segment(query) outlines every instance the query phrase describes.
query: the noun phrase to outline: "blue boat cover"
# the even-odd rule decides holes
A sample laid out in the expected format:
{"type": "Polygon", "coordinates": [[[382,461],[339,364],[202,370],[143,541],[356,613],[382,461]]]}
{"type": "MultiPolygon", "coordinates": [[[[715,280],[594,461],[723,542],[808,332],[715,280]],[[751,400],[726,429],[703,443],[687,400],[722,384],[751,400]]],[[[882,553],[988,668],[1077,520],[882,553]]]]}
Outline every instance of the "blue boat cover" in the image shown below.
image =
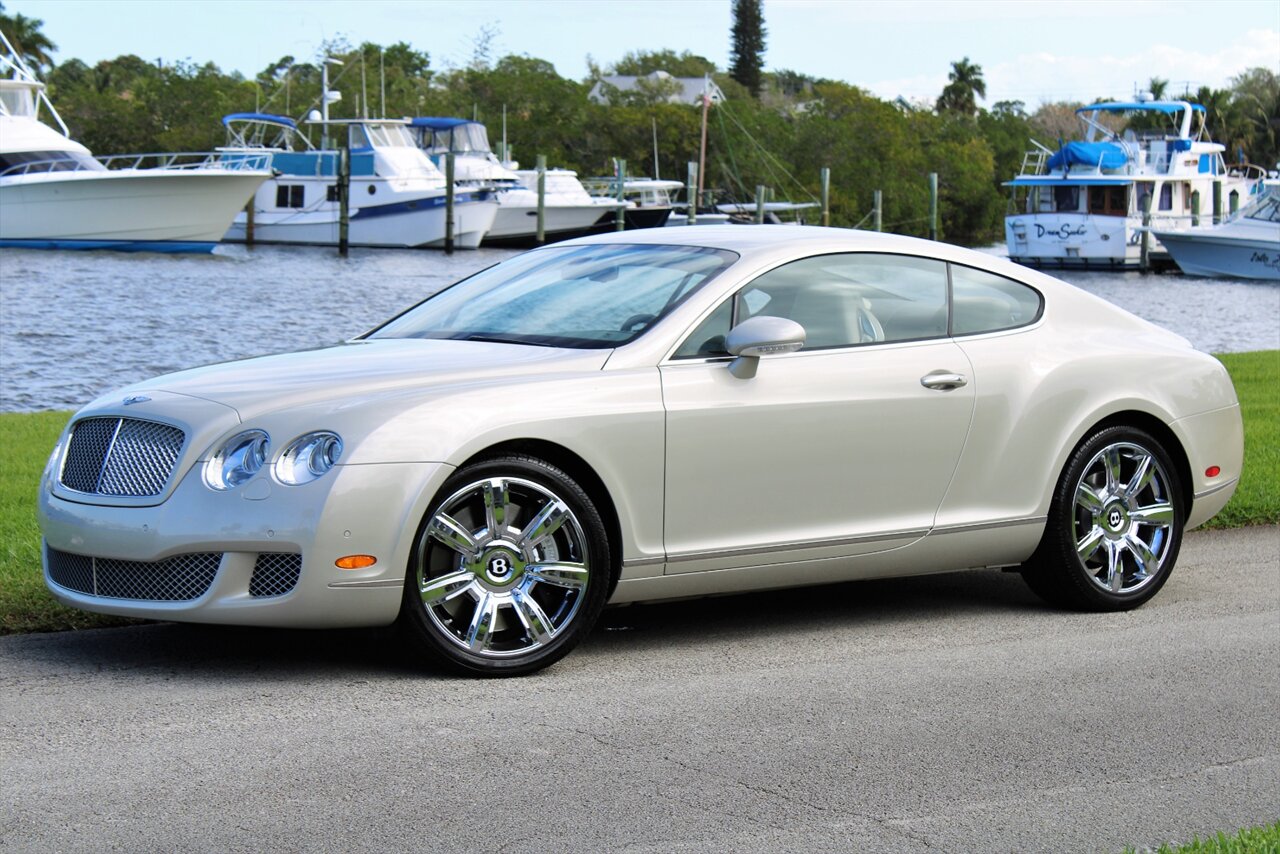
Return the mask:
{"type": "Polygon", "coordinates": [[[227,127],[232,121],[254,121],[278,125],[293,129],[297,127],[293,119],[283,116],[261,113],[246,112],[229,114],[223,117],[222,122],[227,127]]]}
{"type": "Polygon", "coordinates": [[[1075,165],[1081,165],[1111,169],[1121,168],[1126,164],[1128,159],[1122,147],[1114,143],[1102,142],[1087,143],[1083,142],[1069,142],[1049,158],[1048,165],[1050,169],[1066,168],[1075,165]]]}
{"type": "MultiPolygon", "coordinates": [[[[1078,114],[1092,111],[1113,112],[1142,111],[1154,111],[1169,114],[1180,113],[1184,108],[1184,104],[1180,102],[1109,102],[1089,105],[1075,110],[1078,114]]],[[[1200,112],[1205,112],[1205,108],[1197,104],[1189,104],[1193,111],[1200,112]]]]}
{"type": "Polygon", "coordinates": [[[434,131],[447,130],[466,124],[470,124],[475,123],[470,120],[458,118],[434,117],[416,117],[409,120],[410,126],[417,127],[427,127],[434,131]]]}

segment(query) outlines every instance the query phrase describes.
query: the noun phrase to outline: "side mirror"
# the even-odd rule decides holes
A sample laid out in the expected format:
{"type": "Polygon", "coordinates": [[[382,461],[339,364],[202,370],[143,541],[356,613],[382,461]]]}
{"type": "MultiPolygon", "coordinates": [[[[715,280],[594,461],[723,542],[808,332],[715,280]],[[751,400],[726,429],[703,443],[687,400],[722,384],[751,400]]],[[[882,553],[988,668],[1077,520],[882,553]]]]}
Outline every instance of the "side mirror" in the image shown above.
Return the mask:
{"type": "Polygon", "coordinates": [[[750,379],[756,375],[760,356],[793,352],[803,348],[807,335],[801,325],[789,319],[769,316],[759,316],[747,320],[730,330],[726,340],[726,350],[736,358],[729,366],[730,374],[741,379],[750,379]]]}

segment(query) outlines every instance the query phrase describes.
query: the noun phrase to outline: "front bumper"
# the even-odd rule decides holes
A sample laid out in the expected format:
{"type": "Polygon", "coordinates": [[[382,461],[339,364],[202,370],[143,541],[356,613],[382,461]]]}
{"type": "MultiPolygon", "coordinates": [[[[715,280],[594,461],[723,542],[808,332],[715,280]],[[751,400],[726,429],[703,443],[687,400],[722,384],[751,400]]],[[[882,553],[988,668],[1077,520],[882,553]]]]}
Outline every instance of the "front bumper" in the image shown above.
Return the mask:
{"type": "Polygon", "coordinates": [[[222,624],[320,628],[386,625],[397,617],[413,540],[429,500],[453,468],[436,462],[336,466],[329,476],[301,486],[287,487],[274,482],[266,471],[238,489],[218,493],[204,486],[199,465],[193,466],[166,501],[153,507],[114,507],[68,500],[53,495],[45,482],[41,487],[37,513],[45,541],[43,574],[50,591],[63,604],[88,611],[144,618],[222,624]],[[94,563],[81,559],[83,566],[110,566],[116,578],[135,570],[158,571],[140,564],[177,564],[170,559],[186,555],[215,555],[217,569],[211,582],[195,598],[171,601],[149,598],[122,598],[121,586],[78,584],[79,590],[57,583],[50,573],[50,549],[58,561],[79,555],[99,559],[94,563]],[[268,596],[251,582],[260,555],[302,555],[297,581],[286,592],[268,596]],[[378,563],[362,570],[341,570],[334,561],[352,553],[374,555],[378,563]]]}

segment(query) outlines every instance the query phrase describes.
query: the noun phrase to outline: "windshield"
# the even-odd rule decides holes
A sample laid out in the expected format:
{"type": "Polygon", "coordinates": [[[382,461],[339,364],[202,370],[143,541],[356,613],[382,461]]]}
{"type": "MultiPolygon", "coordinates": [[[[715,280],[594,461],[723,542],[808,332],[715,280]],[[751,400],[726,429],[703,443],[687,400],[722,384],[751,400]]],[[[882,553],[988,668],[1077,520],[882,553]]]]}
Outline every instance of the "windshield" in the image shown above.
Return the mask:
{"type": "Polygon", "coordinates": [[[610,244],[534,250],[481,272],[432,297],[369,334],[368,338],[425,338],[488,341],[572,348],[610,348],[632,341],[738,258],[730,251],[683,246],[633,245],[610,244]]]}
{"type": "Polygon", "coordinates": [[[1280,188],[1262,197],[1241,213],[1246,218],[1270,222],[1280,223],[1280,188]]]}

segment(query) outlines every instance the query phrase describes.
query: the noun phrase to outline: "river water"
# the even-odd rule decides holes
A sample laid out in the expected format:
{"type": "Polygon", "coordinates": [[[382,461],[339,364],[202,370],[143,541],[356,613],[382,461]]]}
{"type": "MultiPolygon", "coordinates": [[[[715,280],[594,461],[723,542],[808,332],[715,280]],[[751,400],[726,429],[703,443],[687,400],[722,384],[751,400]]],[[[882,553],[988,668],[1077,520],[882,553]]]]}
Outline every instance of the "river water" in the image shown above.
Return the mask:
{"type": "MultiPolygon", "coordinates": [[[[169,255],[0,249],[0,412],[75,408],[106,391],[162,373],[220,361],[337,343],[362,332],[465,275],[511,256],[514,251],[485,249],[448,255],[434,251],[354,250],[344,260],[333,250],[310,247],[265,247],[221,246],[211,255],[169,255]]],[[[1212,353],[1280,348],[1280,285],[1132,273],[1062,272],[1060,277],[1188,338],[1198,348],[1212,353]]]]}

